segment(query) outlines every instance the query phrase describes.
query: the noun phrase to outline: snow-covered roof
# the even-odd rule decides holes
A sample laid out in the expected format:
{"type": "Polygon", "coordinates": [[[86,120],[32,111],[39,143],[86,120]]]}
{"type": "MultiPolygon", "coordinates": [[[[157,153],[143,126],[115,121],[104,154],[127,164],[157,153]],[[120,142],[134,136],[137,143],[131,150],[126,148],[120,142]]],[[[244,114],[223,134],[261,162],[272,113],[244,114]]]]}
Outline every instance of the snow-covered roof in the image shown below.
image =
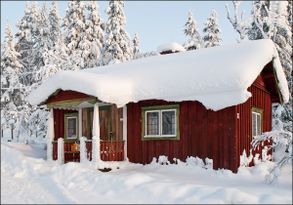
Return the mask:
{"type": "Polygon", "coordinates": [[[150,57],[96,68],[77,71],[62,71],[47,80],[29,95],[28,99],[31,104],[40,104],[45,102],[49,96],[59,89],[66,90],[72,90],[94,96],[104,102],[113,103],[120,107],[130,102],[136,102],[148,99],[159,99],[169,101],[173,101],[196,100],[202,103],[207,109],[218,110],[245,102],[251,95],[248,89],[260,73],[267,63],[272,62],[276,80],[283,102],[287,102],[289,98],[288,84],[281,66],[276,48],[271,40],[265,39],[266,40],[247,41],[235,44],[175,53],[171,55],[163,55],[150,57]]]}
{"type": "Polygon", "coordinates": [[[180,52],[185,51],[187,50],[181,45],[175,42],[170,43],[164,44],[163,44],[158,47],[157,50],[160,53],[168,51],[176,52],[180,52]]]}

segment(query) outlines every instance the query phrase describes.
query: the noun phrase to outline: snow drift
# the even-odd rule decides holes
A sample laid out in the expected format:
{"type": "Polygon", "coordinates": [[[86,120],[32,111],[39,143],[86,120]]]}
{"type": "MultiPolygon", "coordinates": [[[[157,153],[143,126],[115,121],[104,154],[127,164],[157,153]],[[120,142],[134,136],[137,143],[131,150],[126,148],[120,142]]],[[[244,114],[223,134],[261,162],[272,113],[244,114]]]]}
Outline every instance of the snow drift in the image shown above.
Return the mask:
{"type": "Polygon", "coordinates": [[[243,103],[252,95],[247,90],[258,76],[267,63],[272,62],[276,80],[283,102],[288,102],[289,96],[288,85],[274,43],[268,39],[249,41],[230,45],[207,48],[190,51],[176,53],[169,55],[154,56],[122,63],[78,71],[62,71],[47,80],[39,87],[31,93],[28,99],[31,104],[40,104],[45,102],[48,97],[58,89],[67,90],[72,90],[97,97],[100,101],[116,104],[119,108],[130,102],[136,102],[148,99],[159,99],[169,101],[173,101],[196,100],[202,103],[205,107],[216,111],[231,106],[243,103]]]}

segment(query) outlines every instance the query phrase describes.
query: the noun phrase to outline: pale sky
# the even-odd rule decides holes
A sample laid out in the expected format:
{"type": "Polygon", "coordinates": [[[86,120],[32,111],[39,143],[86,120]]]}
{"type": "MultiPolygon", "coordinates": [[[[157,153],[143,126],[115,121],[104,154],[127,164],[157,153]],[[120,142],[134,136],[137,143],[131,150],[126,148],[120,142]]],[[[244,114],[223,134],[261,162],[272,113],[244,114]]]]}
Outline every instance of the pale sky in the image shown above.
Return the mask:
{"type": "MultiPolygon", "coordinates": [[[[192,11],[194,18],[197,22],[200,31],[202,31],[205,20],[209,15],[212,9],[215,9],[219,15],[219,23],[222,35],[223,44],[234,43],[238,37],[238,35],[233,29],[226,17],[225,3],[229,5],[232,12],[232,5],[230,1],[126,1],[124,11],[127,19],[126,30],[132,39],[134,34],[138,33],[140,40],[140,46],[142,51],[156,51],[157,47],[162,44],[172,42],[184,43],[187,39],[183,31],[185,22],[186,22],[189,10],[192,11]]],[[[12,26],[14,34],[17,31],[16,24],[24,15],[25,3],[24,1],[1,1],[1,41],[3,41],[4,30],[8,21],[12,26]]],[[[108,20],[105,11],[108,5],[108,1],[97,1],[99,7],[99,11],[104,21],[108,20]]],[[[57,1],[59,16],[64,17],[68,1],[57,1]]],[[[240,9],[244,10],[246,18],[249,15],[252,2],[243,2],[240,9]]],[[[44,1],[40,1],[38,5],[42,5],[44,1]]],[[[47,1],[48,7],[52,1],[47,1]]]]}

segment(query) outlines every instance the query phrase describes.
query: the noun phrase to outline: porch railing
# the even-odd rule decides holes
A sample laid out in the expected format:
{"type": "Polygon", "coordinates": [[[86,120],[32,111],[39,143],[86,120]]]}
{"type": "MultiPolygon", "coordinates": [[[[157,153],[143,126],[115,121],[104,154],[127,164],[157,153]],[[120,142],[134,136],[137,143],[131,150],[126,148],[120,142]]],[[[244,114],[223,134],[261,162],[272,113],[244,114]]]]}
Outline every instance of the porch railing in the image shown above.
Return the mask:
{"type": "MultiPolygon", "coordinates": [[[[106,161],[123,161],[124,159],[124,141],[102,141],[101,139],[100,144],[100,152],[101,160],[106,161]]],[[[76,142],[72,142],[64,141],[64,161],[65,163],[71,161],[79,162],[80,160],[80,152],[75,150],[72,150],[72,145],[76,142]]],[[[92,160],[92,142],[93,141],[90,140],[86,141],[87,157],[90,160],[92,160]]],[[[58,141],[53,141],[53,151],[52,156],[53,154],[53,160],[57,160],[58,153],[57,142],[58,141]]]]}

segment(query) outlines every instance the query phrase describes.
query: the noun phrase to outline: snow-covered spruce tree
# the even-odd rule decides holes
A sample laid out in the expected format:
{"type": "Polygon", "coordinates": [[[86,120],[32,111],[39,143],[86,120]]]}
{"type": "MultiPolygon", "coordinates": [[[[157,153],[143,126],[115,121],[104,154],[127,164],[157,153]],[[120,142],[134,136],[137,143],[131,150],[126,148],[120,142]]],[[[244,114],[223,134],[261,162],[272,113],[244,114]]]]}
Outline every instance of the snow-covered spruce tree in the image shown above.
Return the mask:
{"type": "Polygon", "coordinates": [[[220,45],[222,40],[220,37],[220,31],[218,23],[218,15],[216,11],[214,10],[213,9],[210,15],[207,19],[206,23],[205,23],[203,31],[204,35],[203,37],[204,45],[205,48],[210,47],[218,46],[220,45]]]}
{"type": "Polygon", "coordinates": [[[83,51],[87,51],[87,47],[83,45],[81,49],[80,44],[80,43],[83,39],[86,40],[86,29],[84,9],[85,9],[85,2],[79,1],[69,1],[68,6],[66,10],[66,14],[63,20],[63,22],[62,26],[64,30],[64,42],[67,48],[68,53],[72,66],[71,70],[77,70],[81,69],[85,67],[84,58],[83,56],[86,56],[83,51]]]}
{"type": "Polygon", "coordinates": [[[273,107],[273,131],[269,133],[265,133],[261,136],[257,137],[253,141],[260,143],[267,139],[272,139],[273,147],[273,159],[277,162],[276,165],[268,177],[270,182],[275,180],[279,174],[279,170],[284,164],[292,162],[292,128],[293,124],[292,103],[292,27],[291,27],[289,14],[290,6],[287,1],[254,1],[252,9],[252,22],[248,34],[249,39],[253,40],[258,39],[269,38],[273,40],[278,51],[281,63],[286,75],[289,85],[290,96],[289,103],[284,105],[276,104],[273,107]]]}
{"type": "Polygon", "coordinates": [[[22,83],[26,86],[32,86],[39,83],[37,77],[36,79],[35,73],[44,65],[43,54],[52,48],[53,44],[50,33],[50,24],[48,16],[46,4],[41,7],[40,8],[36,2],[27,3],[24,17],[23,17],[18,25],[19,31],[16,35],[17,39],[17,49],[21,55],[21,61],[23,68],[21,73],[21,77],[22,83]]]}
{"type": "Polygon", "coordinates": [[[60,18],[57,12],[57,5],[56,1],[52,1],[48,18],[49,22],[50,34],[49,32],[51,43],[52,41],[53,45],[54,47],[55,45],[61,36],[61,31],[60,18]]]}
{"type": "Polygon", "coordinates": [[[16,34],[17,41],[16,44],[16,49],[20,54],[21,55],[20,59],[22,66],[20,79],[22,83],[26,86],[30,86],[32,84],[33,80],[33,75],[35,67],[34,65],[35,53],[37,50],[35,47],[35,36],[38,28],[39,10],[35,2],[27,2],[26,4],[25,13],[21,20],[20,21],[17,25],[18,29],[18,31],[16,34]]]}
{"type": "Polygon", "coordinates": [[[103,47],[102,64],[103,65],[118,63],[123,62],[129,60],[133,58],[133,52],[130,39],[125,29],[126,19],[123,10],[124,2],[119,0],[119,1],[110,0],[108,9],[107,7],[108,20],[106,24],[106,33],[104,45],[103,47]]]}
{"type": "MultiPolygon", "coordinates": [[[[52,49],[54,43],[51,38],[52,34],[50,32],[50,23],[47,10],[46,3],[40,8],[36,2],[27,3],[25,14],[18,25],[19,31],[16,35],[18,39],[16,47],[19,51],[21,55],[21,62],[24,68],[21,73],[21,78],[22,82],[25,86],[23,95],[25,100],[25,98],[30,92],[34,87],[41,83],[42,79],[38,78],[37,74],[41,68],[45,67],[44,60],[44,56],[48,51],[52,49]]],[[[33,107],[27,102],[23,100],[19,106],[18,106],[20,114],[20,126],[19,131],[25,138],[32,134],[30,130],[30,123],[33,123],[30,118],[31,114],[38,108],[33,107]]]]}
{"type": "Polygon", "coordinates": [[[187,42],[184,45],[185,49],[188,50],[193,50],[198,49],[202,47],[202,42],[201,37],[198,30],[196,22],[193,18],[192,12],[190,11],[189,10],[187,22],[185,24],[184,32],[185,34],[188,38],[187,42]]]}
{"type": "Polygon", "coordinates": [[[35,36],[35,47],[33,48],[36,48],[34,65],[35,67],[34,72],[35,70],[34,77],[34,82],[32,82],[37,84],[32,86],[40,85],[41,81],[36,75],[40,68],[41,68],[46,65],[45,64],[44,54],[45,54],[50,51],[53,47],[54,43],[52,40],[52,35],[54,35],[50,33],[51,29],[46,3],[45,2],[40,10],[39,19],[37,23],[38,29],[38,31],[35,36]]]}
{"type": "Polygon", "coordinates": [[[138,34],[135,34],[133,40],[132,39],[133,47],[133,58],[135,59],[139,57],[140,53],[140,47],[139,49],[140,44],[140,40],[138,34]]]}
{"type": "Polygon", "coordinates": [[[91,1],[87,3],[85,7],[86,11],[86,23],[85,21],[86,28],[86,33],[85,31],[86,36],[84,36],[80,43],[80,47],[82,48],[83,52],[82,54],[84,58],[84,67],[89,68],[96,66],[97,66],[101,63],[99,63],[101,55],[101,51],[103,46],[104,31],[102,27],[102,20],[99,14],[98,7],[95,1],[91,1]]]}
{"type": "Polygon", "coordinates": [[[271,22],[273,22],[273,34],[271,37],[275,44],[280,58],[283,69],[284,69],[289,86],[289,90],[291,94],[289,101],[289,103],[282,105],[278,105],[279,107],[282,106],[283,109],[281,113],[280,118],[283,124],[285,130],[292,132],[293,130],[292,125],[293,127],[292,94],[293,90],[292,67],[292,24],[288,21],[289,17],[288,18],[289,14],[287,9],[288,3],[287,1],[280,2],[276,2],[272,1],[270,5],[270,17],[272,18],[271,22]]]}
{"type": "Polygon", "coordinates": [[[279,116],[284,126],[284,130],[292,131],[293,114],[292,113],[292,28],[289,21],[290,19],[289,15],[290,5],[287,1],[256,1],[253,3],[252,14],[252,22],[248,34],[249,39],[253,40],[258,39],[269,38],[273,40],[277,49],[283,69],[284,69],[289,85],[289,89],[291,94],[290,99],[288,104],[282,105],[274,105],[273,112],[282,110],[280,115],[275,113],[274,116],[279,116]]]}
{"type": "MultiPolygon", "coordinates": [[[[239,9],[241,2],[241,1],[236,0],[238,1],[232,1],[234,13],[234,17],[233,18],[230,12],[229,8],[227,4],[225,5],[227,16],[227,18],[233,27],[235,31],[239,34],[240,40],[243,40],[247,38],[247,34],[249,25],[247,21],[243,19],[244,14],[243,10],[240,15],[239,10],[239,9]]],[[[239,41],[238,39],[237,41],[239,41]]]]}
{"type": "Polygon", "coordinates": [[[55,1],[52,1],[52,4],[50,10],[49,17],[48,15],[49,26],[50,34],[49,32],[50,42],[50,47],[47,47],[43,53],[42,57],[44,65],[39,68],[40,69],[36,71],[36,81],[40,83],[44,80],[46,79],[60,70],[64,70],[69,69],[70,65],[68,65],[69,63],[68,56],[66,52],[67,50],[63,41],[60,24],[60,19],[57,12],[57,6],[55,1]]]}
{"type": "Polygon", "coordinates": [[[20,68],[21,70],[22,66],[19,60],[20,54],[15,50],[15,46],[13,40],[13,34],[10,25],[7,25],[5,31],[5,39],[2,45],[1,50],[1,120],[4,120],[8,127],[11,123],[16,124],[18,121],[19,116],[18,107],[23,99],[23,87],[19,80],[20,68]]]}

